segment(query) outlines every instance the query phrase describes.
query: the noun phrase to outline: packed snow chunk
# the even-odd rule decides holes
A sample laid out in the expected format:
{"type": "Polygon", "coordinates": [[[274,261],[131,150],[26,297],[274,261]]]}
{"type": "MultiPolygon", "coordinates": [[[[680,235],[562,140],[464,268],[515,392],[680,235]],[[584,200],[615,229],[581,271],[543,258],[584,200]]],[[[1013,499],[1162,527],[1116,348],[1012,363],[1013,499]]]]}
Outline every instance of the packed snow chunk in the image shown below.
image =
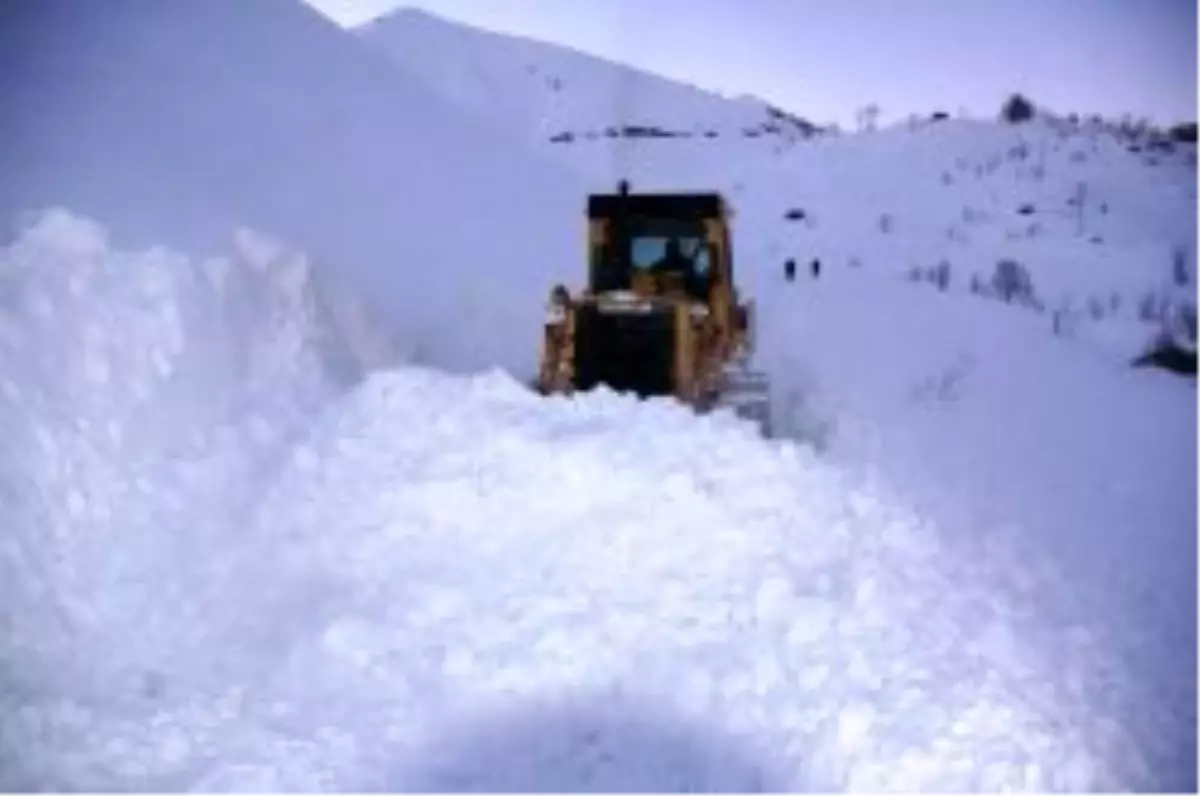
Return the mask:
{"type": "MultiPolygon", "coordinates": [[[[254,250],[243,245],[221,261],[222,281],[208,278],[214,267],[165,250],[127,252],[112,247],[102,226],[61,209],[36,216],[0,254],[0,359],[6,386],[0,397],[0,524],[6,529],[0,547],[0,669],[4,674],[2,715],[20,707],[53,723],[56,699],[103,716],[124,706],[153,703],[215,677],[225,655],[215,638],[223,615],[237,612],[238,597],[257,564],[242,557],[244,518],[279,454],[311,416],[363,377],[388,338],[354,297],[299,266],[303,258],[283,248],[254,250]]],[[[40,782],[31,771],[55,771],[38,733],[6,743],[26,751],[12,767],[0,766],[0,782],[40,782]]],[[[103,788],[122,783],[115,767],[98,766],[82,785],[103,788]]],[[[190,744],[181,737],[166,758],[191,756],[190,744]]],[[[83,742],[60,725],[62,742],[83,742]]],[[[57,782],[70,787],[69,770],[57,782]]]]}

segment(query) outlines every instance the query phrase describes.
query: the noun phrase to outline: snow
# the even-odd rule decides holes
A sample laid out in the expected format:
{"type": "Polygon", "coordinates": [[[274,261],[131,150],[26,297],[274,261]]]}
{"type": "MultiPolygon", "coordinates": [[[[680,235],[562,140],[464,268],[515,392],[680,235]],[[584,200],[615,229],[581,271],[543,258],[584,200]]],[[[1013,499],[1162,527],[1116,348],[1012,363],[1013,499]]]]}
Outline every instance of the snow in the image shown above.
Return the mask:
{"type": "Polygon", "coordinates": [[[1130,369],[1107,356],[1046,335],[1038,322],[991,300],[964,300],[898,283],[881,283],[861,273],[845,273],[775,293],[764,307],[767,368],[775,375],[777,423],[791,424],[797,436],[820,447],[826,461],[881,473],[914,510],[943,530],[938,539],[963,557],[994,561],[997,591],[1010,594],[1022,640],[1059,660],[1057,679],[1088,697],[1089,710],[1140,736],[1151,771],[1194,772],[1196,637],[1196,383],[1165,373],[1130,369]]]}
{"type": "Polygon", "coordinates": [[[732,416],[694,417],[681,407],[600,393],[581,401],[539,399],[499,370],[466,378],[409,368],[376,373],[342,398],[337,391],[365,369],[330,345],[342,337],[330,318],[302,313],[324,295],[287,256],[253,244],[222,263],[190,261],[165,252],[131,255],[110,249],[95,226],[58,214],[26,232],[0,261],[11,296],[6,372],[25,375],[4,404],[8,430],[32,429],[36,438],[12,449],[4,470],[11,536],[3,560],[7,587],[4,671],[20,688],[6,692],[6,787],[202,789],[713,788],[762,789],[805,782],[824,787],[984,787],[1104,781],[1090,737],[1046,691],[1047,665],[1014,643],[995,597],[979,593],[971,566],[945,559],[930,529],[865,483],[792,445],[767,446],[732,416]],[[278,308],[274,316],[235,315],[250,295],[278,308]],[[112,376],[80,390],[91,362],[112,376]],[[140,303],[103,301],[105,294],[140,296],[140,303]]]}
{"type": "Polygon", "coordinates": [[[734,99],[567,48],[456,24],[421,9],[401,8],[355,28],[354,33],[379,52],[462,109],[484,119],[501,123],[525,141],[543,141],[565,132],[582,137],[589,133],[603,134],[610,126],[661,126],[671,131],[701,132],[709,130],[733,132],[762,125],[770,120],[767,103],[750,97],[734,99]]]}
{"type": "Polygon", "coordinates": [[[532,373],[537,360],[524,341],[539,334],[548,280],[570,276],[583,232],[581,181],[546,158],[504,141],[403,74],[300,1],[266,0],[248,12],[242,3],[164,4],[125,0],[99,5],[82,0],[36,0],[4,4],[0,29],[0,79],[12,119],[0,157],[0,215],[9,220],[31,210],[63,205],[98,219],[132,242],[145,246],[166,243],[194,252],[218,252],[233,227],[248,225],[286,239],[328,267],[335,267],[391,321],[419,354],[458,370],[498,363],[532,373]],[[462,333],[449,338],[440,332],[453,317],[462,333]]]}
{"type": "Polygon", "coordinates": [[[1028,269],[1048,327],[1055,322],[1085,346],[1096,347],[1126,361],[1143,352],[1160,331],[1157,314],[1141,312],[1148,302],[1174,313],[1195,305],[1196,174],[1194,145],[1156,152],[1145,139],[1130,138],[1091,123],[1072,125],[1046,114],[1023,126],[968,119],[900,124],[864,135],[817,134],[751,98],[732,100],[561,47],[467,27],[415,9],[400,9],[355,29],[355,34],[445,100],[470,113],[504,137],[533,143],[536,151],[576,171],[590,190],[611,190],[621,177],[643,190],[722,190],[739,213],[738,239],[747,277],[756,283],[760,273],[774,277],[788,256],[842,268],[851,262],[898,276],[948,263],[953,292],[966,293],[973,277],[988,285],[999,260],[1013,259],[1028,269]],[[1182,287],[1171,284],[1172,251],[1182,246],[1192,279],[1182,287]],[[624,124],[656,128],[682,137],[650,138],[617,134],[624,124]],[[785,221],[786,210],[804,209],[802,222],[785,221]],[[569,141],[549,140],[569,132],[569,141]]]}
{"type": "MultiPolygon", "coordinates": [[[[175,666],[166,660],[203,642],[204,616],[222,610],[220,570],[205,566],[211,550],[236,534],[239,512],[254,499],[270,469],[272,457],[319,409],[377,363],[393,357],[387,335],[350,293],[313,275],[302,257],[247,231],[238,235],[231,255],[194,262],[164,249],[138,252],[113,251],[99,226],[57,210],[41,218],[4,252],[0,273],[3,290],[3,410],[0,420],[6,442],[0,462],[5,499],[4,607],[7,672],[39,649],[67,649],[84,639],[106,654],[63,657],[72,663],[57,675],[103,691],[112,674],[105,662],[121,670],[126,656],[145,665],[175,666]]],[[[35,682],[55,674],[34,665],[26,673],[35,682]]],[[[40,687],[59,688],[56,678],[40,687]]]]}
{"type": "Polygon", "coordinates": [[[663,126],[730,123],[717,138],[529,141],[529,116],[580,125],[613,119],[605,92],[550,102],[503,70],[527,56],[572,86],[577,71],[620,84],[598,61],[406,17],[433,30],[418,69],[287,0],[193,4],[40,2],[5,5],[0,64],[15,116],[0,210],[20,223],[0,253],[0,627],[0,788],[48,790],[1188,790],[1196,788],[1196,383],[1126,362],[1157,324],[1138,318],[1145,296],[1194,307],[1194,248],[1186,252],[1192,283],[1175,285],[1171,249],[1195,241],[1195,168],[1185,149],[1151,166],[1110,134],[962,121],[852,136],[731,135],[748,107],[639,75],[663,126]],[[735,200],[738,271],[758,298],[762,362],[772,375],[779,440],[763,441],[736,419],[598,391],[575,399],[537,397],[520,386],[536,355],[541,300],[555,280],[578,286],[584,192],[616,174],[633,176],[636,187],[719,187],[735,200]],[[1027,265],[1044,312],[969,292],[972,272],[988,283],[1001,256],[1027,265]],[[945,257],[953,267],[947,291],[902,278],[945,257]],[[782,282],[785,257],[823,259],[822,278],[782,282]],[[1086,235],[1062,207],[1081,181],[1090,187],[1086,235]],[[1035,204],[1039,234],[1012,238],[1023,202],[1035,204]],[[462,47],[472,46],[482,92],[461,74],[462,47]],[[1044,156],[1041,179],[1015,147],[1044,156]],[[1101,318],[1066,311],[1102,299],[1101,318]],[[781,218],[794,205],[809,211],[802,223],[781,218]]]}
{"type": "Polygon", "coordinates": [[[412,78],[508,139],[533,145],[535,151],[575,171],[592,190],[612,190],[621,177],[631,177],[641,188],[654,184],[667,190],[709,190],[715,185],[728,186],[731,172],[739,173],[747,162],[762,161],[772,150],[745,135],[769,135],[765,140],[791,142],[816,134],[815,126],[799,117],[785,116],[766,102],[750,97],[731,98],[566,48],[453,23],[420,9],[402,8],[354,29],[354,34],[412,78]],[[629,137],[635,135],[668,135],[672,138],[629,137]]]}

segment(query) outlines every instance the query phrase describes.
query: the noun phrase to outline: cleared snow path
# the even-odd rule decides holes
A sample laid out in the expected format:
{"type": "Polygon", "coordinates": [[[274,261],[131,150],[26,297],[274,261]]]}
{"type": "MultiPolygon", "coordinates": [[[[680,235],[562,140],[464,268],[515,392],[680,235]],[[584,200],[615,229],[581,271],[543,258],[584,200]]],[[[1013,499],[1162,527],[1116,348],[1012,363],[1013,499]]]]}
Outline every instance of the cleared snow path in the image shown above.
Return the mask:
{"type": "Polygon", "coordinates": [[[185,260],[123,260],[80,233],[60,218],[0,260],[6,284],[4,424],[20,442],[0,460],[7,536],[0,553],[6,591],[0,637],[0,785],[7,789],[392,790],[1098,789],[1124,782],[1105,765],[1122,737],[1088,723],[1087,707],[1052,689],[1054,671],[1022,644],[987,562],[958,557],[937,544],[938,534],[876,487],[792,444],[767,444],[731,417],[698,418],[667,402],[640,402],[600,392],[577,401],[539,399],[500,373],[459,378],[411,368],[378,373],[339,399],[324,367],[351,367],[300,268],[231,269],[257,288],[226,293],[215,262],[197,271],[185,260]],[[104,285],[158,284],[157,289],[106,310],[104,285]],[[273,312],[215,315],[212,308],[254,295],[273,312]],[[224,338],[203,323],[214,317],[243,325],[224,338]],[[300,411],[318,412],[305,433],[286,430],[300,411]],[[77,283],[93,303],[69,304],[77,283]],[[175,330],[169,350],[157,349],[165,328],[175,330]]]}

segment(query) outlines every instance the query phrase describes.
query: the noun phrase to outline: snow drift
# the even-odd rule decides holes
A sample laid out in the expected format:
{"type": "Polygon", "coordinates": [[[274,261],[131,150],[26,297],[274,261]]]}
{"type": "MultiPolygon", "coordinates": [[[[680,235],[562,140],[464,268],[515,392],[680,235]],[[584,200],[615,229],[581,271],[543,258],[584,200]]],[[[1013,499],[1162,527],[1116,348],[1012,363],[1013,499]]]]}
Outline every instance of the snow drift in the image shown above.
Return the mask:
{"type": "Polygon", "coordinates": [[[5,693],[7,717],[20,694],[48,693],[119,702],[126,679],[179,668],[180,662],[214,660],[204,618],[235,607],[222,600],[233,579],[249,577],[256,563],[233,569],[243,514],[258,496],[275,456],[318,410],[377,365],[397,358],[385,331],[354,296],[315,273],[303,257],[251,232],[241,232],[231,255],[195,260],[161,249],[131,252],[113,248],[103,227],[58,210],[37,218],[0,256],[0,505],[5,532],[0,553],[5,693]]]}
{"type": "Polygon", "coordinates": [[[308,252],[322,268],[336,268],[432,362],[455,369],[500,364],[522,373],[532,372],[544,298],[557,275],[576,276],[582,232],[582,191],[570,174],[501,137],[418,83],[298,0],[267,0],[252,4],[226,0],[196,4],[118,0],[100,5],[82,0],[18,0],[0,9],[0,86],[6,105],[5,147],[0,148],[0,217],[61,205],[95,218],[135,245],[166,243],[196,252],[215,251],[235,226],[246,225],[289,241],[308,252]]]}

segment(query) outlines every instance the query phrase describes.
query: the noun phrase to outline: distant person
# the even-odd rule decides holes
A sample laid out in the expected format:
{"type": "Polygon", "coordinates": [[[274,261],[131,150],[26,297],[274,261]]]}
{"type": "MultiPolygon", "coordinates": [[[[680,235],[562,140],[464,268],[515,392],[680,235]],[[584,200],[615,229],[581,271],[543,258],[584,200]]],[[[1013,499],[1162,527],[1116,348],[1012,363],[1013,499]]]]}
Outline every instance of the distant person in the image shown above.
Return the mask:
{"type": "Polygon", "coordinates": [[[795,260],[789,258],[785,263],[785,277],[788,282],[794,282],[796,271],[796,264],[795,260]]]}
{"type": "Polygon", "coordinates": [[[821,265],[819,258],[814,258],[810,265],[812,277],[814,279],[819,278],[821,265]]]}

